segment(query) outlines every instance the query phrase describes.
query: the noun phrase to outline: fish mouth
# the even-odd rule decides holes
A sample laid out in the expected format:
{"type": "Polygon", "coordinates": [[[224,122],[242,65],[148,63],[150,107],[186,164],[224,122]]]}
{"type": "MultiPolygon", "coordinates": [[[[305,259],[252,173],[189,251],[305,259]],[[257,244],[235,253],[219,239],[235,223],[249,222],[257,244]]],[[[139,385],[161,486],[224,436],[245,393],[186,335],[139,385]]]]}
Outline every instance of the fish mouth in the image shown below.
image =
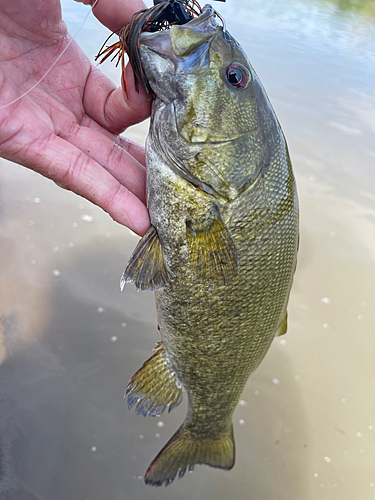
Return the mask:
{"type": "Polygon", "coordinates": [[[159,56],[164,59],[168,59],[173,61],[179,56],[184,55],[184,53],[191,52],[201,44],[213,37],[218,28],[223,28],[218,25],[216,20],[217,14],[211,5],[205,5],[200,15],[183,25],[173,25],[167,30],[155,32],[142,32],[139,37],[140,48],[142,57],[142,51],[148,51],[159,56]],[[182,35],[188,31],[193,31],[195,40],[186,41],[182,35]]]}
{"type": "Polygon", "coordinates": [[[199,31],[211,31],[216,28],[217,24],[216,20],[213,24],[211,22],[213,18],[219,17],[223,23],[222,18],[218,14],[211,5],[207,4],[203,8],[201,14],[182,26],[189,27],[195,29],[199,27],[199,31]]]}

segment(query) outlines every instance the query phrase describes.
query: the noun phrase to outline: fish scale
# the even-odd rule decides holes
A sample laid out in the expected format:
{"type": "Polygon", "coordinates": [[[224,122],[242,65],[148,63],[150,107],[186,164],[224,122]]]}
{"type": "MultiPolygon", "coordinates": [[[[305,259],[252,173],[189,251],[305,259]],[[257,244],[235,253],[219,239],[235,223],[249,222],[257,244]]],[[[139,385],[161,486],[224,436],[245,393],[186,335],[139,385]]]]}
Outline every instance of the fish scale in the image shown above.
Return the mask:
{"type": "MultiPolygon", "coordinates": [[[[189,396],[190,410],[188,417],[199,429],[199,433],[220,429],[229,421],[248,376],[258,365],[268,349],[285,309],[296,259],[296,230],[298,218],[294,195],[285,201],[284,184],[276,191],[279,200],[273,204],[275,213],[279,210],[278,224],[267,224],[272,219],[263,190],[275,189],[283,176],[286,183],[290,177],[291,193],[295,192],[293,179],[285,166],[275,160],[269,167],[270,175],[264,174],[255,188],[247,192],[227,210],[228,228],[233,238],[239,254],[239,268],[237,277],[227,286],[216,286],[201,280],[194,271],[194,263],[187,262],[187,268],[178,273],[168,286],[155,292],[162,341],[170,363],[189,396]],[[183,308],[178,304],[181,293],[188,295],[183,308]],[[216,359],[212,354],[219,348],[221,356],[216,359]],[[199,408],[198,415],[194,410],[195,406],[199,408]]],[[[176,176],[175,181],[159,184],[158,189],[171,195],[165,198],[173,200],[171,205],[163,204],[163,208],[158,207],[158,217],[162,220],[169,217],[179,199],[186,205],[187,196],[184,191],[193,189],[189,184],[176,176]]],[[[165,255],[173,270],[175,254],[166,252],[165,255]]],[[[156,171],[156,176],[160,183],[163,174],[156,171]]],[[[160,227],[160,238],[164,232],[160,227]]]]}

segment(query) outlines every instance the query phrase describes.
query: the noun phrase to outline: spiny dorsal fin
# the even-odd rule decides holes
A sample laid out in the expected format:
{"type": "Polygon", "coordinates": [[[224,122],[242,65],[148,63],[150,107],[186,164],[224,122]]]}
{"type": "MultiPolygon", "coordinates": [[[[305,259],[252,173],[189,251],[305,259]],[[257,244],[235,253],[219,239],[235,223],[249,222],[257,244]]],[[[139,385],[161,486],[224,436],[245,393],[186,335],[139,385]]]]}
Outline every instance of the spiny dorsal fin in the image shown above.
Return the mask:
{"type": "Polygon", "coordinates": [[[159,341],[154,350],[155,352],[132,377],[128,384],[125,395],[129,409],[136,404],[136,414],[143,416],[160,416],[169,405],[169,412],[182,401],[182,386],[177,380],[174,374],[170,369],[166,360],[163,345],[159,341]]]}
{"type": "Polygon", "coordinates": [[[226,433],[210,438],[205,438],[201,436],[194,436],[183,424],[159,453],[150,465],[145,475],[145,483],[151,485],[158,486],[171,484],[177,474],[179,478],[183,477],[187,469],[191,472],[196,464],[206,464],[210,466],[228,470],[233,467],[235,459],[235,447],[233,435],[233,427],[231,423],[226,433]]]}
{"type": "Polygon", "coordinates": [[[139,242],[132,254],[125,269],[120,282],[121,291],[127,282],[133,282],[138,290],[148,290],[153,291],[164,286],[174,277],[174,273],[170,270],[166,262],[161,244],[155,228],[152,226],[139,242]]]}
{"type": "Polygon", "coordinates": [[[280,324],[279,325],[277,330],[275,336],[280,336],[286,333],[287,331],[287,312],[286,312],[284,317],[280,324]]]}
{"type": "Polygon", "coordinates": [[[231,235],[227,227],[217,211],[217,217],[207,229],[196,231],[191,227],[187,226],[187,232],[190,254],[190,259],[196,267],[198,273],[202,273],[206,279],[212,279],[222,281],[225,285],[236,275],[238,270],[237,257],[237,252],[231,235]]]}

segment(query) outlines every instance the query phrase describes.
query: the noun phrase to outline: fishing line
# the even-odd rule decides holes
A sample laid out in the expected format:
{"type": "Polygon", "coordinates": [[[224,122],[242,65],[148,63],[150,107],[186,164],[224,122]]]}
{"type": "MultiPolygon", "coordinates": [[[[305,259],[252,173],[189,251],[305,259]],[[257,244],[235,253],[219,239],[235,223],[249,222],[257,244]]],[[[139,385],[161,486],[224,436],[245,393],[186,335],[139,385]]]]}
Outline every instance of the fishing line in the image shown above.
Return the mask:
{"type": "Polygon", "coordinates": [[[83,27],[88,17],[93,10],[93,9],[100,0],[95,0],[91,8],[85,17],[79,28],[73,37],[68,43],[61,53],[46,72],[40,79],[38,82],[37,82],[29,89],[23,94],[17,98],[3,106],[0,106],[0,110],[4,109],[9,106],[15,103],[24,97],[37,87],[46,77],[61,58],[74,40],[75,40],[78,35],[83,27]]]}

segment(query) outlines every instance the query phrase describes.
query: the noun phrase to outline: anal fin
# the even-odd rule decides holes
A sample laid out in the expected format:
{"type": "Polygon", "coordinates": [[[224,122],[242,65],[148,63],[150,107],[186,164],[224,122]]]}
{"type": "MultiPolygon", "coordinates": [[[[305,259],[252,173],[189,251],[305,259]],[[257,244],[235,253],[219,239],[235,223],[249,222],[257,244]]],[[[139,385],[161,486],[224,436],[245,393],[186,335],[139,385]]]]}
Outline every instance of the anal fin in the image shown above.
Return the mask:
{"type": "Polygon", "coordinates": [[[154,350],[155,352],[132,377],[128,384],[125,395],[129,409],[136,405],[136,414],[143,416],[160,416],[169,405],[169,412],[182,401],[182,387],[169,367],[166,360],[162,343],[158,342],[154,350]]]}
{"type": "Polygon", "coordinates": [[[285,315],[283,319],[279,325],[277,330],[275,336],[280,336],[286,333],[287,331],[287,312],[285,312],[285,315]]]}
{"type": "Polygon", "coordinates": [[[217,209],[210,214],[209,224],[203,224],[198,229],[192,225],[187,224],[187,234],[189,246],[190,258],[199,273],[203,274],[208,279],[213,279],[221,281],[226,284],[236,275],[238,270],[237,253],[232,237],[217,209]]]}
{"type": "Polygon", "coordinates": [[[138,290],[149,290],[153,291],[166,285],[170,279],[174,278],[174,274],[169,268],[165,260],[161,244],[155,228],[152,225],[149,230],[138,243],[130,258],[122,276],[120,283],[121,291],[127,282],[133,282],[138,290]]]}

